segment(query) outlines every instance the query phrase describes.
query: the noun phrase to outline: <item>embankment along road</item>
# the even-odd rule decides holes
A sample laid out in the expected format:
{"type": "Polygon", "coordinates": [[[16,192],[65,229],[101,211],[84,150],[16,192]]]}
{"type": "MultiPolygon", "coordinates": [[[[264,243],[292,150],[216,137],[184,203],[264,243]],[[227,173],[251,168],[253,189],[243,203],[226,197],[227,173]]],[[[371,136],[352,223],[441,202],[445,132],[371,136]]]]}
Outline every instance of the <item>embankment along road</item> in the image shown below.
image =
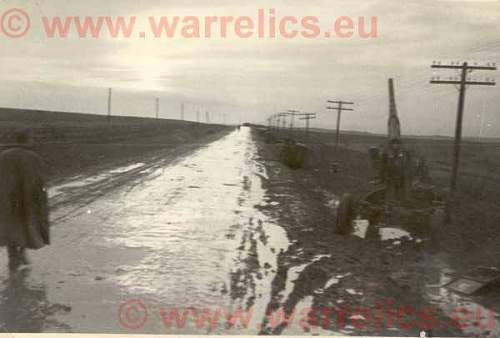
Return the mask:
{"type": "Polygon", "coordinates": [[[107,116],[101,115],[59,112],[0,108],[0,150],[10,147],[14,141],[16,132],[22,130],[28,131],[35,142],[30,147],[43,158],[46,164],[48,181],[52,181],[79,174],[86,171],[93,170],[97,171],[104,167],[124,164],[148,153],[161,150],[176,148],[181,145],[197,143],[203,144],[230,131],[231,127],[213,124],[205,124],[187,121],[119,116],[113,116],[109,122],[107,116]]]}

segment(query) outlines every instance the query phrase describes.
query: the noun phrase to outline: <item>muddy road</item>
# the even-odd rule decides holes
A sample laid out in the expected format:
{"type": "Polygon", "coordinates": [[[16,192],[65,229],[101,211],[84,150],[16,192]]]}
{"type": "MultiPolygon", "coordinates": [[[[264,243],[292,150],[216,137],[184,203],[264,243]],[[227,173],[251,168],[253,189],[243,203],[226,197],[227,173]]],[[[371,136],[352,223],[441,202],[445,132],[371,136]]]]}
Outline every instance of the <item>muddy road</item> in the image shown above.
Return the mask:
{"type": "Polygon", "coordinates": [[[52,211],[52,245],[35,252],[29,252],[30,267],[8,278],[6,255],[2,254],[0,260],[2,282],[0,286],[0,328],[4,331],[101,333],[258,333],[271,295],[270,286],[277,270],[278,255],[289,246],[285,231],[261,212],[259,208],[274,203],[266,199],[260,180],[266,177],[265,169],[256,161],[256,148],[249,128],[241,128],[215,141],[181,156],[160,153],[136,163],[87,175],[77,176],[49,188],[52,211]],[[236,319],[238,313],[244,317],[243,321],[236,319]],[[178,318],[171,317],[177,310],[178,318]]]}

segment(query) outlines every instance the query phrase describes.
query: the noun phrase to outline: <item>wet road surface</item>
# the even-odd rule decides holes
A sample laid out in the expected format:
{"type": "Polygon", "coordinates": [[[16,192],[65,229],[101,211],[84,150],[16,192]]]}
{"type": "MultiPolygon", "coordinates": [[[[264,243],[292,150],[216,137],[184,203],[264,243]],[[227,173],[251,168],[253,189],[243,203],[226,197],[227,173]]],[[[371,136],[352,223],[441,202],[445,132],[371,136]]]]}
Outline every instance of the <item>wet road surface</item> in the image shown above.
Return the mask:
{"type": "Polygon", "coordinates": [[[111,333],[257,333],[270,297],[270,286],[277,269],[277,255],[289,246],[285,231],[259,211],[257,206],[268,203],[260,181],[267,175],[256,159],[256,149],[249,128],[242,128],[179,159],[172,160],[157,156],[146,161],[88,176],[79,176],[49,189],[53,211],[52,245],[30,254],[32,268],[7,279],[5,254],[0,257],[0,275],[1,329],[5,331],[111,333]],[[239,321],[229,328],[227,320],[239,310],[250,311],[251,319],[246,329],[239,321]],[[185,323],[166,325],[163,316],[173,310],[190,318],[185,323]],[[213,321],[204,323],[198,316],[205,311],[213,321]]]}

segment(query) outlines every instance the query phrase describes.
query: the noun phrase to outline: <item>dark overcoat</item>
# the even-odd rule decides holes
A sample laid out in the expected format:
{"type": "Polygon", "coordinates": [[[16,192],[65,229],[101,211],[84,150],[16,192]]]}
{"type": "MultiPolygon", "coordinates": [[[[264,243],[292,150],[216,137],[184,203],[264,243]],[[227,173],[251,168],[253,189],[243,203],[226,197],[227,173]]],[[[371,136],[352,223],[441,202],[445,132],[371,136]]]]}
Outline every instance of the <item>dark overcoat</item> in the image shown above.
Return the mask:
{"type": "Polygon", "coordinates": [[[0,246],[15,245],[31,249],[38,249],[50,243],[48,202],[42,172],[42,159],[32,151],[19,147],[3,151],[0,155],[0,246]]]}

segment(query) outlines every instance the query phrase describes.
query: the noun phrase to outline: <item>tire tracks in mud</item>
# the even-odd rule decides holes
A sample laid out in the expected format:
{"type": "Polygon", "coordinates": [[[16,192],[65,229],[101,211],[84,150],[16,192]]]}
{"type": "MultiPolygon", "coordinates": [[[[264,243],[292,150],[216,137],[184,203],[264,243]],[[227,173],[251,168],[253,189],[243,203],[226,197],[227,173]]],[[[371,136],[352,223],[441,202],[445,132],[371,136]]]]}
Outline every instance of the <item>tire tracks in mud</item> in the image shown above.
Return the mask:
{"type": "Polygon", "coordinates": [[[253,226],[253,219],[250,219],[246,229],[244,231],[241,243],[237,250],[239,251],[238,258],[238,262],[241,266],[231,273],[230,280],[230,295],[233,301],[241,300],[243,302],[246,297],[245,310],[251,309],[255,302],[256,296],[256,289],[255,278],[259,279],[259,269],[260,265],[258,257],[257,242],[253,226]]]}
{"type": "Polygon", "coordinates": [[[230,227],[226,237],[234,239],[239,232],[239,244],[237,248],[238,254],[234,261],[235,265],[230,275],[230,296],[233,302],[241,304],[243,309],[252,313],[252,318],[258,322],[257,328],[260,329],[263,316],[271,294],[270,285],[278,269],[278,256],[283,250],[281,241],[276,242],[278,238],[285,240],[288,246],[288,241],[282,228],[274,224],[259,208],[264,201],[264,195],[255,196],[254,186],[257,191],[261,190],[260,183],[263,179],[267,179],[264,166],[256,160],[257,153],[254,142],[250,142],[245,152],[245,163],[240,172],[242,189],[237,199],[238,209],[232,212],[240,216],[240,220],[230,227]],[[283,238],[273,232],[273,227],[280,228],[283,238]]]}
{"type": "MultiPolygon", "coordinates": [[[[258,241],[267,246],[267,236],[264,230],[262,220],[254,217],[250,217],[242,224],[235,224],[232,228],[232,234],[228,233],[226,237],[231,238],[236,230],[244,228],[242,237],[238,249],[238,257],[235,263],[240,266],[231,273],[230,280],[230,295],[232,300],[245,302],[245,310],[249,310],[255,305],[256,299],[263,296],[257,293],[257,289],[256,280],[262,280],[263,276],[261,269],[265,269],[264,273],[267,275],[270,271],[266,271],[271,267],[266,266],[262,267],[259,260],[258,247],[258,241]]],[[[252,186],[252,180],[250,175],[255,174],[241,172],[242,176],[242,190],[238,197],[238,206],[242,207],[245,202],[250,198],[252,186]]],[[[247,147],[245,154],[245,168],[251,168],[253,163],[251,150],[247,147]]],[[[242,213],[241,209],[234,212],[237,213],[242,213]]]]}
{"type": "MultiPolygon", "coordinates": [[[[173,149],[162,150],[147,154],[141,157],[132,159],[129,163],[141,163],[144,165],[122,172],[112,174],[107,177],[76,187],[67,188],[60,194],[49,199],[50,207],[52,212],[64,210],[59,215],[50,221],[56,224],[65,220],[74,213],[95,201],[112,190],[130,183],[134,181],[128,189],[132,189],[137,185],[147,180],[151,180],[155,178],[154,171],[169,165],[174,165],[192,153],[229,133],[228,131],[223,131],[215,135],[211,135],[195,143],[180,146],[173,149]]],[[[115,165],[108,165],[92,172],[84,176],[89,177],[98,176],[103,173],[109,173],[118,167],[115,165]]],[[[68,179],[49,187],[49,189],[60,185],[64,186],[65,182],[72,180],[68,179]]]]}

